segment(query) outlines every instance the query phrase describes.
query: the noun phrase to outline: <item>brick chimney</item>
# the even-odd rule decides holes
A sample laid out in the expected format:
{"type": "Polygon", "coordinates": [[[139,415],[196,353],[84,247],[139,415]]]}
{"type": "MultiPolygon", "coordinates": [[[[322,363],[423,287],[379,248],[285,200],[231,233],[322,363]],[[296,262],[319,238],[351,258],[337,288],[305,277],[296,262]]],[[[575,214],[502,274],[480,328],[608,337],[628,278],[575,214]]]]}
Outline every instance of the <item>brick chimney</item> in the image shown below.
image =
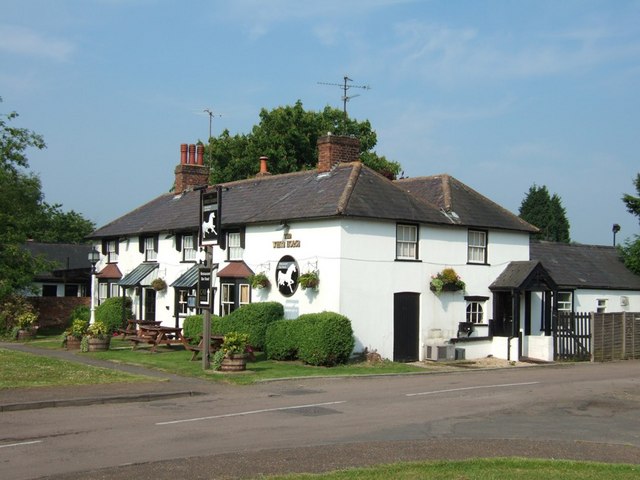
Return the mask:
{"type": "Polygon", "coordinates": [[[174,192],[177,196],[185,191],[192,190],[194,187],[208,184],[209,174],[209,167],[204,165],[203,155],[204,153],[204,146],[200,144],[196,145],[180,144],[180,164],[175,167],[175,185],[174,192]]]}
{"type": "Polygon", "coordinates": [[[360,143],[359,139],[355,137],[343,136],[329,134],[318,139],[317,143],[318,151],[318,164],[317,168],[319,173],[328,172],[339,163],[349,163],[359,160],[360,151],[360,143]]]}
{"type": "Polygon", "coordinates": [[[258,174],[255,176],[259,177],[271,175],[271,174],[268,170],[268,157],[264,156],[260,156],[260,170],[258,174]]]}

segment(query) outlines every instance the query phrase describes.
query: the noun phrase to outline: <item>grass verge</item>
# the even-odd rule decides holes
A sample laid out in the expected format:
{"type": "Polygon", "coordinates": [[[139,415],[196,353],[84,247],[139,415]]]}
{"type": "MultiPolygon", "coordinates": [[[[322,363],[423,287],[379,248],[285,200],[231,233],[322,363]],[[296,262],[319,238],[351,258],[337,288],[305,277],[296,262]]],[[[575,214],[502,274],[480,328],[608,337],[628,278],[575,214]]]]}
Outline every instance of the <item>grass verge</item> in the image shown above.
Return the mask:
{"type": "Polygon", "coordinates": [[[154,380],[148,377],[133,375],[123,372],[108,369],[89,366],[47,357],[20,352],[12,351],[0,348],[0,389],[49,386],[65,386],[128,382],[147,381],[154,380]]]}
{"type": "Polygon", "coordinates": [[[281,476],[267,476],[264,480],[296,480],[300,479],[341,480],[365,479],[370,480],[416,480],[420,479],[439,480],[500,480],[504,479],[517,480],[538,480],[542,478],[546,480],[599,480],[605,478],[609,480],[628,480],[640,478],[640,466],[635,465],[555,460],[539,460],[516,458],[497,458],[493,459],[475,459],[460,461],[449,461],[402,463],[355,469],[344,470],[320,474],[293,474],[281,476]]]}

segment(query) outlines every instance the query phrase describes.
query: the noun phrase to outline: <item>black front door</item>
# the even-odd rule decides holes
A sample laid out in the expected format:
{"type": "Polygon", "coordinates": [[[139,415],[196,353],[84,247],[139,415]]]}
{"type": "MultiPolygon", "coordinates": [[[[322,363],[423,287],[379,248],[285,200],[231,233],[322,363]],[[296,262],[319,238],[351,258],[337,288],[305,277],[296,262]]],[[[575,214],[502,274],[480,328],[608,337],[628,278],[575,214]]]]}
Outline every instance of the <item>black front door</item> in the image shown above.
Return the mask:
{"type": "Polygon", "coordinates": [[[497,336],[511,336],[513,327],[513,295],[509,292],[494,292],[494,321],[492,335],[497,336]]]}
{"type": "Polygon", "coordinates": [[[419,360],[419,305],[420,293],[402,292],[394,294],[394,347],[393,360],[397,362],[412,362],[419,360]]]}
{"type": "Polygon", "coordinates": [[[144,293],[144,319],[150,321],[155,321],[156,315],[156,291],[151,288],[145,288],[144,293]]]}

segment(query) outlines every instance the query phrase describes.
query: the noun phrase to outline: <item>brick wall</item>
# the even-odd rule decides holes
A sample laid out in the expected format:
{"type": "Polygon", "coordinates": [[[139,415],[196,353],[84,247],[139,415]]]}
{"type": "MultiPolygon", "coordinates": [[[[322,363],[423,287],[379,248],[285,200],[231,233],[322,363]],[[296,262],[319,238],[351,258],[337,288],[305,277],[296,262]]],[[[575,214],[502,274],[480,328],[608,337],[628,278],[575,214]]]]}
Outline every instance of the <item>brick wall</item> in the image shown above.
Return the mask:
{"type": "Polygon", "coordinates": [[[80,305],[90,306],[90,297],[28,297],[29,302],[35,307],[39,314],[39,318],[38,323],[40,328],[59,327],[66,327],[70,315],[74,308],[80,305]]]}
{"type": "Polygon", "coordinates": [[[317,142],[318,152],[318,172],[329,172],[337,163],[346,163],[358,161],[360,154],[360,142],[358,138],[354,137],[332,135],[328,135],[319,138],[317,142]]]}

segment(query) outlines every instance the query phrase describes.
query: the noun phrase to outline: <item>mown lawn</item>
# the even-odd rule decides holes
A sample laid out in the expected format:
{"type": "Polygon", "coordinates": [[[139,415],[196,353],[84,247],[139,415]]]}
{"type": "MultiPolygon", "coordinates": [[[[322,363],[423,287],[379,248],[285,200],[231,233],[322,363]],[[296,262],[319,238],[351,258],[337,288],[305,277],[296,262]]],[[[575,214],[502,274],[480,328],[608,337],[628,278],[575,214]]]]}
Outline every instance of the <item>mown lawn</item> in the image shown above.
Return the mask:
{"type": "Polygon", "coordinates": [[[64,386],[145,381],[153,381],[150,377],[139,376],[104,368],[99,368],[62,360],[3,349],[0,349],[0,389],[48,386],[64,386]]]}
{"type": "Polygon", "coordinates": [[[628,480],[640,478],[640,465],[610,464],[554,460],[535,460],[516,458],[504,459],[476,459],[461,461],[449,461],[402,463],[358,469],[352,469],[322,474],[294,474],[282,476],[267,476],[264,480],[351,480],[355,479],[378,480],[420,480],[424,479],[433,480],[542,480],[628,480]]]}
{"type": "MultiPolygon", "coordinates": [[[[306,365],[301,362],[282,362],[267,360],[264,354],[258,353],[256,362],[247,362],[247,371],[238,373],[221,373],[210,370],[204,371],[200,357],[195,361],[190,361],[192,353],[181,347],[158,347],[157,353],[151,353],[148,347],[142,346],[135,350],[131,349],[131,342],[114,337],[109,352],[78,353],[78,355],[89,355],[104,360],[142,366],[180,375],[197,377],[238,384],[250,384],[258,381],[296,377],[329,376],[338,376],[409,373],[425,372],[426,368],[405,364],[385,361],[375,364],[360,362],[332,367],[317,367],[306,365]]],[[[42,348],[55,349],[62,348],[58,337],[48,337],[31,341],[30,345],[42,348]]],[[[442,371],[442,366],[433,366],[433,370],[442,371]]]]}

